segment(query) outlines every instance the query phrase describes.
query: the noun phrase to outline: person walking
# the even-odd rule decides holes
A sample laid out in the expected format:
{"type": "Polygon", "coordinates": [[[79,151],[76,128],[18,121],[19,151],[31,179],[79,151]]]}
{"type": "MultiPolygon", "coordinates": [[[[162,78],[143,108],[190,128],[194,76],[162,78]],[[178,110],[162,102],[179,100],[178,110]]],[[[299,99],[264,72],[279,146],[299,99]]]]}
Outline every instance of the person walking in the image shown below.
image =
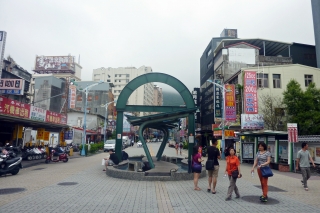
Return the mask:
{"type": "Polygon", "coordinates": [[[301,146],[303,148],[297,153],[296,166],[296,170],[298,170],[300,165],[300,167],[302,178],[301,182],[303,185],[305,190],[308,191],[307,181],[310,177],[311,175],[310,168],[310,164],[309,160],[310,160],[314,168],[315,166],[314,162],[308,150],[308,144],[305,142],[303,142],[301,146]]]}
{"type": "Polygon", "coordinates": [[[178,155],[179,144],[177,142],[175,145],[176,155],[178,155]]]}
{"type": "Polygon", "coordinates": [[[209,161],[213,161],[208,163],[213,166],[211,170],[207,170],[208,172],[208,185],[207,192],[211,192],[212,194],[216,194],[216,187],[219,169],[219,164],[218,159],[222,158],[221,157],[221,154],[219,150],[216,146],[217,146],[217,139],[215,138],[213,138],[212,144],[211,146],[207,148],[208,159],[207,162],[209,161]]]}
{"type": "Polygon", "coordinates": [[[200,191],[201,190],[198,186],[198,180],[200,176],[202,170],[202,166],[201,163],[203,160],[201,159],[201,155],[198,151],[198,147],[194,146],[196,147],[193,147],[192,162],[192,171],[194,175],[194,190],[200,191]]]}
{"type": "Polygon", "coordinates": [[[236,185],[236,180],[241,177],[240,162],[237,156],[235,156],[235,150],[232,146],[230,149],[229,147],[229,154],[226,159],[226,166],[225,175],[229,175],[228,176],[230,183],[229,185],[226,200],[225,198],[226,201],[231,200],[231,198],[233,191],[235,192],[236,196],[236,198],[240,198],[240,196],[238,188],[236,185]]]}
{"type": "Polygon", "coordinates": [[[183,144],[182,141],[179,145],[180,156],[181,155],[182,155],[183,144]]]}
{"type": "Polygon", "coordinates": [[[262,202],[267,202],[268,196],[268,177],[263,177],[261,171],[261,167],[269,166],[271,159],[271,154],[268,150],[267,152],[267,146],[264,142],[260,142],[258,145],[258,149],[259,151],[257,152],[253,167],[252,166],[251,173],[255,172],[254,171],[254,169],[257,165],[258,166],[257,171],[260,181],[263,195],[259,197],[262,202]]]}

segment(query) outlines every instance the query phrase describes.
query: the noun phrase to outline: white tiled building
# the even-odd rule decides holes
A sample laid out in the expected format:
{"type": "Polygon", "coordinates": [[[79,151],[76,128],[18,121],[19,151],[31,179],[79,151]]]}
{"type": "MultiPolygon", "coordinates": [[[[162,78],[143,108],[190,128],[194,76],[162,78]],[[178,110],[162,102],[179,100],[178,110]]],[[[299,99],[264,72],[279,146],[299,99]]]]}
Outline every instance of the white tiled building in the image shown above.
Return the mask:
{"type": "MultiPolygon", "coordinates": [[[[100,81],[109,82],[114,84],[112,91],[114,95],[115,101],[119,96],[122,90],[130,81],[139,76],[148,73],[152,72],[152,67],[142,66],[138,68],[133,67],[107,68],[102,67],[93,70],[92,79],[94,81],[100,81]]],[[[153,83],[149,83],[141,86],[132,93],[128,100],[127,105],[153,105],[154,101],[154,88],[153,83]]],[[[140,116],[147,115],[151,113],[140,113],[140,116]]]]}

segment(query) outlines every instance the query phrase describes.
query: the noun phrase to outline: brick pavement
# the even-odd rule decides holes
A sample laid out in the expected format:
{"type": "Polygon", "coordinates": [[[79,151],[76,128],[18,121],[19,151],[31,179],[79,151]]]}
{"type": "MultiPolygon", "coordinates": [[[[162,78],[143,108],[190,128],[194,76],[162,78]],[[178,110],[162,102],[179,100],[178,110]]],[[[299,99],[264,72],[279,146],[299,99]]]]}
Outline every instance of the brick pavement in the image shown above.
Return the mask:
{"type": "MultiPolygon", "coordinates": [[[[275,205],[253,204],[240,199],[234,199],[230,201],[224,201],[229,181],[223,178],[223,168],[219,172],[218,184],[215,195],[206,192],[207,178],[200,179],[199,184],[203,191],[194,191],[192,181],[169,182],[150,182],[123,180],[108,177],[102,172],[101,159],[108,154],[102,153],[95,156],[73,159],[66,163],[58,163],[31,167],[24,169],[16,176],[0,177],[0,188],[25,187],[27,191],[8,195],[0,195],[0,212],[73,212],[170,212],[267,212],[319,212],[320,207],[316,200],[316,196],[319,196],[319,180],[309,180],[309,192],[304,191],[299,178],[292,177],[275,172],[274,177],[270,178],[269,184],[289,192],[270,192],[268,197],[277,199],[281,202],[275,205]],[[76,182],[76,185],[68,186],[56,185],[62,182],[76,182]],[[38,168],[45,168],[42,170],[33,170],[38,168]]],[[[250,165],[242,164],[243,178],[237,181],[241,196],[254,195],[258,198],[261,194],[261,190],[253,185],[259,185],[258,177],[251,178],[250,165]]],[[[221,169],[226,165],[221,161],[221,169]]]]}

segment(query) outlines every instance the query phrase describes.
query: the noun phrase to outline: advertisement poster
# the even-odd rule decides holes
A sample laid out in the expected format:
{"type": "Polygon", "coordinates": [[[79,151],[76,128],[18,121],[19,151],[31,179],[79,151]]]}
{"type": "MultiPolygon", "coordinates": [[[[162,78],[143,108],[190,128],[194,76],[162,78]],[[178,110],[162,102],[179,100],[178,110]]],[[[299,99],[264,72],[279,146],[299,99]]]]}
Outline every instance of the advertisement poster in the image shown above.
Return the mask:
{"type": "Polygon", "coordinates": [[[0,97],[0,113],[1,113],[16,117],[27,118],[29,119],[30,108],[30,104],[26,104],[13,100],[3,97],[0,97]]]}
{"type": "Polygon", "coordinates": [[[235,85],[233,84],[228,84],[224,86],[227,91],[225,93],[225,117],[226,121],[236,121],[237,118],[236,113],[236,109],[235,92],[235,85]]]}
{"type": "Polygon", "coordinates": [[[254,158],[254,144],[252,143],[242,143],[242,159],[244,159],[253,160],[254,158]]]}
{"type": "Polygon", "coordinates": [[[30,111],[30,116],[29,118],[33,120],[41,121],[45,121],[46,115],[46,110],[33,106],[31,106],[30,111]]]}
{"type": "Polygon", "coordinates": [[[264,129],[264,124],[263,115],[257,114],[241,114],[241,129],[264,129]]]}
{"type": "Polygon", "coordinates": [[[245,114],[257,114],[258,112],[258,107],[257,90],[256,71],[244,71],[244,110],[245,114]]]}
{"type": "MultiPolygon", "coordinates": [[[[222,98],[221,88],[218,85],[217,87],[214,83],[213,87],[214,91],[214,115],[215,121],[218,121],[220,119],[221,122],[222,114],[222,105],[223,103],[221,102],[222,98]]],[[[220,85],[221,85],[221,80],[219,79],[215,79],[214,82],[220,85]]]]}

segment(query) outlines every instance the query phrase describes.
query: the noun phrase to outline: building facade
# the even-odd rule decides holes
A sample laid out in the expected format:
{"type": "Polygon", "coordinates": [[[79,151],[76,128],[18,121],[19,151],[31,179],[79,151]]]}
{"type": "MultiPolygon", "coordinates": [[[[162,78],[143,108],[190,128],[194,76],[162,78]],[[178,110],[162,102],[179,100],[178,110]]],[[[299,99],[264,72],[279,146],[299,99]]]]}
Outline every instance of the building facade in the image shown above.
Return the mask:
{"type": "MultiPolygon", "coordinates": [[[[92,79],[94,81],[101,81],[113,83],[114,87],[112,88],[112,92],[114,96],[115,101],[119,96],[122,90],[130,81],[139,76],[148,73],[152,72],[152,67],[142,66],[139,68],[132,67],[116,68],[104,68],[104,67],[93,70],[92,79]]],[[[153,83],[149,83],[141,86],[132,93],[128,100],[127,105],[154,105],[154,88],[153,83]]],[[[145,112],[140,112],[140,116],[148,115],[151,113],[145,112]]]]}
{"type": "Polygon", "coordinates": [[[163,104],[163,97],[162,88],[161,88],[158,86],[154,85],[154,91],[153,98],[154,96],[153,105],[156,106],[162,106],[163,104]]]}
{"type": "Polygon", "coordinates": [[[315,43],[316,47],[317,59],[317,67],[320,68],[320,1],[318,0],[311,0],[312,10],[313,19],[314,29],[315,43]]]}

